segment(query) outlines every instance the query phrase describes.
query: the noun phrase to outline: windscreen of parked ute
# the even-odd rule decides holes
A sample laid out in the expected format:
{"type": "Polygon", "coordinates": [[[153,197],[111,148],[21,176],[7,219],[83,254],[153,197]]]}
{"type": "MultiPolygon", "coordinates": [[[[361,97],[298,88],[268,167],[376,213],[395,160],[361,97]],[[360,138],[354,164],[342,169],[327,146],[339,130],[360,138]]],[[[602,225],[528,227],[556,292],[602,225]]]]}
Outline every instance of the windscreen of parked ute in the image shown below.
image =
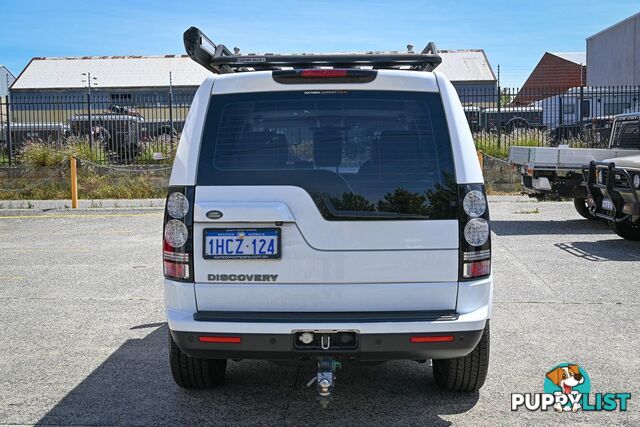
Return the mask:
{"type": "Polygon", "coordinates": [[[443,105],[439,93],[400,91],[319,91],[268,92],[216,95],[212,97],[205,126],[198,169],[197,185],[236,186],[298,186],[307,191],[326,220],[410,220],[455,218],[457,193],[452,152],[443,105]]]}

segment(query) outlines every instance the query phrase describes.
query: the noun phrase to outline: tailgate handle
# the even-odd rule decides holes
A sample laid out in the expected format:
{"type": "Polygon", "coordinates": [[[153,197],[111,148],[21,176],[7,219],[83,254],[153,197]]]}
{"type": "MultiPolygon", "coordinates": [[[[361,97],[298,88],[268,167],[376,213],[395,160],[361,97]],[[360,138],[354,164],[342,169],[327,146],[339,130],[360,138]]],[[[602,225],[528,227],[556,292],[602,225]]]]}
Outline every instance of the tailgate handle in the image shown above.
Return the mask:
{"type": "Polygon", "coordinates": [[[194,213],[194,220],[202,222],[284,222],[295,222],[295,219],[287,205],[281,202],[196,202],[194,213]]]}

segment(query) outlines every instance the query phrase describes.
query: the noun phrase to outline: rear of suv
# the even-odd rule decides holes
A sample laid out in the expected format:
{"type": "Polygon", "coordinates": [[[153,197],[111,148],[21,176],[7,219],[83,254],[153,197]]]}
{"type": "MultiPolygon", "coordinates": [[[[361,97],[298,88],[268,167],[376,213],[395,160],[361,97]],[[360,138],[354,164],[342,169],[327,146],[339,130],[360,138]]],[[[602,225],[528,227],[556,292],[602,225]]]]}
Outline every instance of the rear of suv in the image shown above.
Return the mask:
{"type": "Polygon", "coordinates": [[[423,71],[439,63],[437,54],[300,56],[234,56],[193,28],[184,35],[188,54],[217,74],[206,79],[197,92],[187,118],[172,171],[165,215],[163,255],[171,369],[178,386],[204,389],[224,382],[227,359],[318,359],[318,394],[333,387],[331,373],[342,361],[431,360],[436,384],[451,391],[475,391],[483,385],[487,373],[492,292],[489,216],[482,175],[465,115],[453,86],[438,72],[423,71]]]}

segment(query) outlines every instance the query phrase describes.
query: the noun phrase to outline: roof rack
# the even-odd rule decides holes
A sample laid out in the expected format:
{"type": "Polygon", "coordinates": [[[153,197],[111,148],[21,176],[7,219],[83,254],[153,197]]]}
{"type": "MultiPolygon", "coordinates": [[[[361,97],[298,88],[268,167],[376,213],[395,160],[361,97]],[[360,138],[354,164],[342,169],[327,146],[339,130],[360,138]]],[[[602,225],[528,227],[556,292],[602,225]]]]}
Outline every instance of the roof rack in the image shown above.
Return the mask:
{"type": "Polygon", "coordinates": [[[196,62],[212,72],[219,74],[237,72],[280,69],[284,67],[301,68],[327,67],[346,68],[370,67],[374,69],[403,69],[423,71],[433,71],[442,61],[435,44],[431,42],[419,53],[413,53],[412,46],[408,46],[408,53],[388,53],[371,52],[363,53],[313,54],[257,54],[239,55],[239,48],[234,48],[234,54],[224,44],[215,44],[196,27],[190,27],[184,34],[184,43],[187,54],[196,62]]]}

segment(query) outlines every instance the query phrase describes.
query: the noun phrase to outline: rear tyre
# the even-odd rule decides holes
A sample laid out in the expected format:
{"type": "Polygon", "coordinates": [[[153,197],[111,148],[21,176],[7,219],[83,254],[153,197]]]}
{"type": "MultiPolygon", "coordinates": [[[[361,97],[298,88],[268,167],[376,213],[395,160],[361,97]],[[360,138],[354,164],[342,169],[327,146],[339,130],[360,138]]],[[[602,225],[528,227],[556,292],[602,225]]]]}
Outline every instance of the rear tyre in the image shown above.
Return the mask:
{"type": "Polygon", "coordinates": [[[588,206],[585,198],[578,197],[573,199],[574,206],[579,215],[586,219],[591,220],[598,220],[599,218],[591,214],[588,208],[588,206]]]}
{"type": "Polygon", "coordinates": [[[192,357],[181,351],[175,343],[169,332],[169,356],[172,375],[174,380],[178,386],[188,389],[206,389],[218,386],[225,382],[225,378],[227,359],[202,359],[192,357]]]}
{"type": "Polygon", "coordinates": [[[640,241],[640,222],[634,222],[636,223],[626,221],[622,222],[618,222],[610,221],[609,224],[611,229],[619,236],[627,240],[634,241],[640,241]]]}
{"type": "Polygon", "coordinates": [[[472,352],[466,356],[458,358],[446,359],[438,359],[432,361],[434,378],[437,385],[444,390],[458,392],[471,392],[478,391],[483,385],[486,379],[489,361],[490,343],[490,332],[489,321],[488,319],[481,339],[472,352]]]}

